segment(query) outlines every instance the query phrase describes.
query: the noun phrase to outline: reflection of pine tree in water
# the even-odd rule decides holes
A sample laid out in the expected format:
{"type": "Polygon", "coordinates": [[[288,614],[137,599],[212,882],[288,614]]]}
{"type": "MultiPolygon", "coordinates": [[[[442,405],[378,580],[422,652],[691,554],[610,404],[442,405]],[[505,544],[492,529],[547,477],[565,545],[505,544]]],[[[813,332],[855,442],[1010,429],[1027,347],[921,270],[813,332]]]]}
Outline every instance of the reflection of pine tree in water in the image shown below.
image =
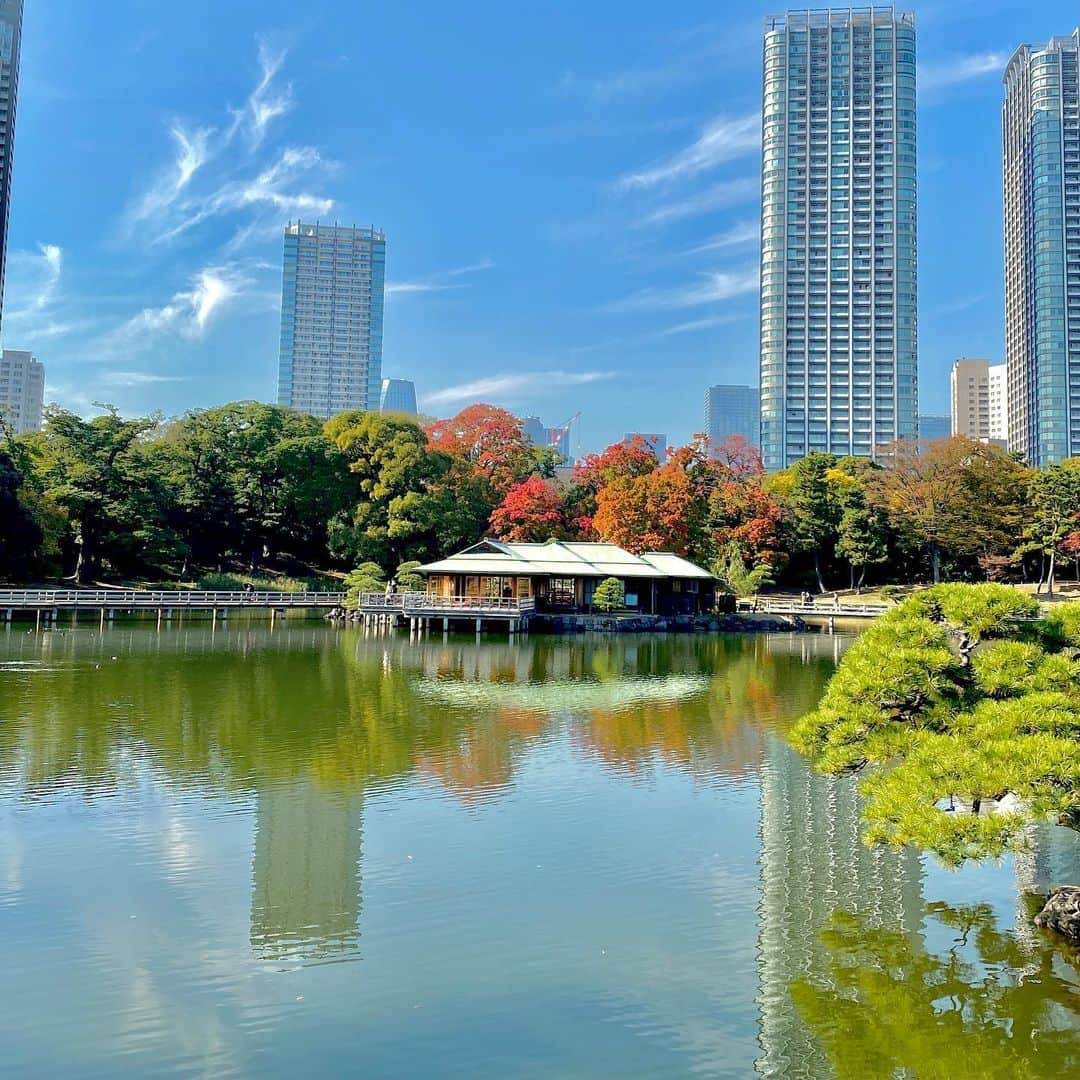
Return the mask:
{"type": "Polygon", "coordinates": [[[864,919],[867,925],[907,934],[918,932],[923,907],[921,863],[912,852],[868,848],[862,843],[859,801],[853,780],[828,778],[811,772],[779,734],[767,736],[761,793],[761,885],[759,947],[759,1037],[762,1053],[756,1067],[762,1076],[814,1080],[831,1075],[828,1059],[810,1029],[801,1021],[789,989],[794,981],[818,976],[827,968],[828,952],[820,936],[835,912],[844,910],[864,919]]]}
{"type": "Polygon", "coordinates": [[[935,903],[928,907],[928,940],[944,929],[947,946],[929,950],[918,936],[872,925],[868,917],[835,916],[822,936],[824,966],[809,978],[794,980],[790,993],[799,1014],[824,1051],[820,1061],[826,1068],[814,1076],[834,1075],[840,1080],[883,1080],[902,1075],[927,1080],[1036,1080],[1077,1075],[1080,1068],[1080,955],[1046,935],[1028,943],[998,929],[992,912],[985,906],[957,909],[935,903]]]}
{"type": "Polygon", "coordinates": [[[306,776],[276,784],[260,790],[257,797],[251,917],[251,944],[257,955],[265,959],[339,959],[357,950],[359,938],[361,838],[363,795],[327,790],[306,776]]]}

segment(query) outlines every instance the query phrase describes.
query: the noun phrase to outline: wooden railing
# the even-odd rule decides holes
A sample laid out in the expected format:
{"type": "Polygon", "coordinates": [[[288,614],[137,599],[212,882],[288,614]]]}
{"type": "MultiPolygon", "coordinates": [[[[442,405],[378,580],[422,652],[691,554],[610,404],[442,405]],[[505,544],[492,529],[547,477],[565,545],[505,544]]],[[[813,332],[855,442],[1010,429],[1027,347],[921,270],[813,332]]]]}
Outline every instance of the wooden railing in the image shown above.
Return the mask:
{"type": "Polygon", "coordinates": [[[83,608],[128,610],[139,609],[305,608],[341,606],[346,595],[341,592],[280,592],[276,591],[140,590],[111,589],[41,590],[0,589],[0,609],[27,610],[56,608],[69,609],[83,608]]]}
{"type": "Polygon", "coordinates": [[[448,597],[422,592],[381,593],[363,593],[359,598],[360,611],[389,612],[399,612],[405,614],[483,614],[492,613],[508,615],[528,614],[535,611],[535,600],[527,598],[471,596],[461,597],[448,597]]]}

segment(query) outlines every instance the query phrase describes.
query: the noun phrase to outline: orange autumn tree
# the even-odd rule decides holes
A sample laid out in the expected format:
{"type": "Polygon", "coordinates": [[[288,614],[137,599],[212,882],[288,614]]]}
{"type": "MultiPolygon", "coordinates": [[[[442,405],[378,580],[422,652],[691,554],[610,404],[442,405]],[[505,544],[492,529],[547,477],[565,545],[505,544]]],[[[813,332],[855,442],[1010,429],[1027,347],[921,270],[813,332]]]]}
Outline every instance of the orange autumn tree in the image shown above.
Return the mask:
{"type": "Polygon", "coordinates": [[[665,466],[643,475],[632,477],[618,477],[600,489],[592,525],[600,538],[636,554],[648,551],[662,551],[687,555],[693,540],[693,514],[690,505],[693,499],[693,484],[688,473],[677,467],[665,466]]]}
{"type": "Polygon", "coordinates": [[[491,514],[490,523],[495,535],[501,539],[512,542],[544,542],[550,539],[564,539],[570,536],[562,493],[553,481],[534,475],[509,489],[502,502],[491,514]]]}
{"type": "Polygon", "coordinates": [[[550,476],[554,469],[554,457],[550,449],[535,447],[525,432],[521,421],[505,410],[488,404],[474,404],[448,419],[435,421],[424,430],[431,446],[469,462],[478,474],[487,479],[498,496],[502,497],[515,485],[537,472],[550,476]]]}

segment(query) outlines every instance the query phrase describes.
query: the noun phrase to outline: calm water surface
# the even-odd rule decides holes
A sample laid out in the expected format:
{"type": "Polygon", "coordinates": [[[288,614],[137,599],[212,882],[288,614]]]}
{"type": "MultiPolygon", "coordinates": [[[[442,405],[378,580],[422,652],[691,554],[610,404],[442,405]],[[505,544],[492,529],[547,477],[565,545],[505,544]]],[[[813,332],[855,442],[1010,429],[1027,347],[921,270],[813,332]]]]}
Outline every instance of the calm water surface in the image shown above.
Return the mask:
{"type": "Polygon", "coordinates": [[[1030,856],[949,875],[917,856],[862,848],[852,783],[812,776],[782,740],[787,725],[817,701],[845,640],[813,636],[488,640],[380,638],[317,626],[227,628],[127,629],[0,633],[0,1069],[21,1076],[326,1076],[482,1080],[487,1078],[874,1077],[1056,1077],[1080,1071],[1080,958],[1030,928],[1022,894],[1051,880],[1080,881],[1080,848],[1063,829],[1036,833],[1030,856]]]}

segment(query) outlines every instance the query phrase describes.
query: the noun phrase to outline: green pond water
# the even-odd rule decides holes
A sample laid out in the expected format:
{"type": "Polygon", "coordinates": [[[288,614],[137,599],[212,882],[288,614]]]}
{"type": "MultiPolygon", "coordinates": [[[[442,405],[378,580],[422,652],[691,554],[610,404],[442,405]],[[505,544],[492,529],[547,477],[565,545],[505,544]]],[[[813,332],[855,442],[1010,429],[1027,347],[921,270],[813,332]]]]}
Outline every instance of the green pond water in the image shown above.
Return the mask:
{"type": "Polygon", "coordinates": [[[1080,844],[1065,829],[1036,830],[1027,855],[950,874],[912,852],[872,851],[861,845],[854,785],[812,775],[783,740],[788,724],[816,703],[847,639],[812,635],[420,640],[295,623],[276,628],[233,621],[226,627],[65,629],[34,635],[18,624],[0,636],[0,1072],[26,1077],[355,1077],[375,1080],[523,1078],[842,1077],[1051,1077],[1080,1075],[1080,957],[1031,927],[1025,893],[1055,881],[1080,882],[1080,844]]]}

